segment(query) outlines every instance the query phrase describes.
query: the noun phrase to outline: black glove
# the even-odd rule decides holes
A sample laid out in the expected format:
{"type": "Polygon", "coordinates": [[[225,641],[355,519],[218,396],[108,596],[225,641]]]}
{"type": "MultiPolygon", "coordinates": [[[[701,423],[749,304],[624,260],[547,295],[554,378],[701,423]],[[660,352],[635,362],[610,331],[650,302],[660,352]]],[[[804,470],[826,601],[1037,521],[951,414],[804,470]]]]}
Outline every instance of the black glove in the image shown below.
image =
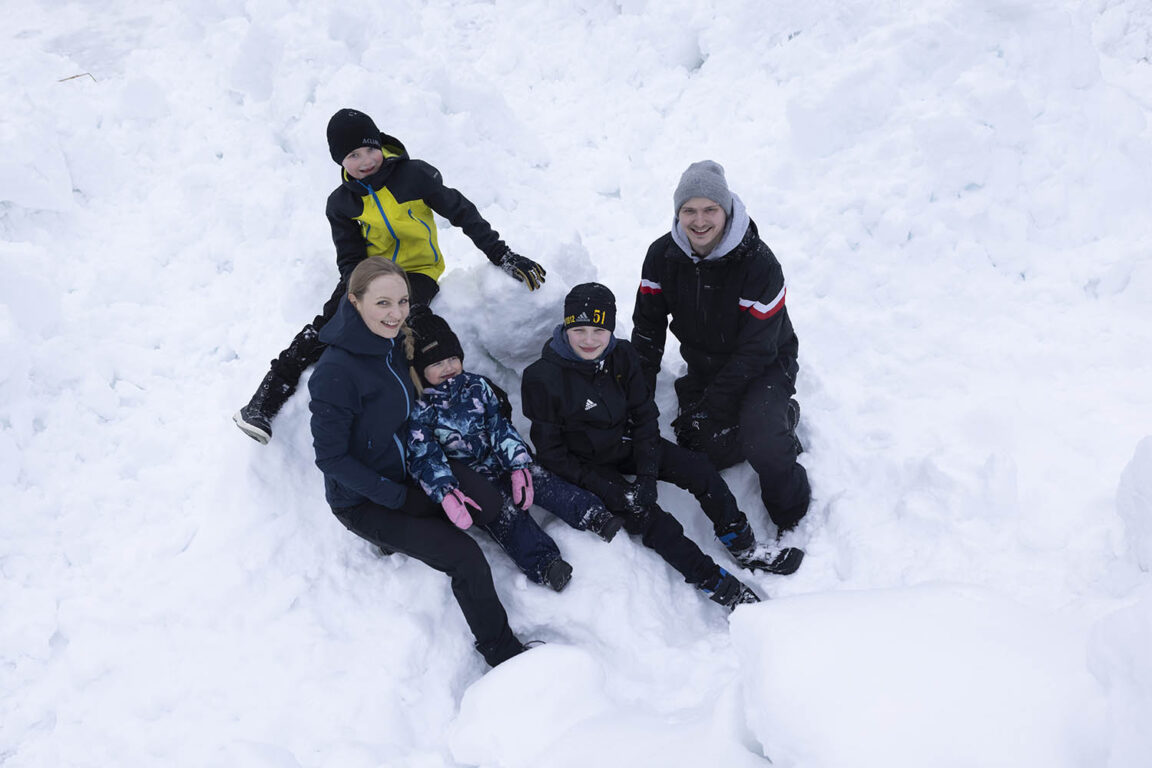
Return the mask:
{"type": "Polygon", "coordinates": [[[682,410],[678,417],[672,423],[674,433],[679,445],[690,450],[699,451],[705,451],[704,447],[713,430],[713,423],[709,413],[702,400],[682,410]]]}
{"type": "Polygon", "coordinates": [[[709,411],[702,400],[681,410],[680,414],[673,420],[672,425],[677,435],[682,431],[698,432],[702,430],[711,419],[709,411]]]}
{"type": "Polygon", "coordinates": [[[497,264],[503,271],[519,281],[526,284],[530,291],[538,289],[545,281],[546,270],[539,264],[508,249],[499,259],[497,264]]]}
{"type": "Polygon", "coordinates": [[[634,485],[636,490],[635,497],[636,503],[644,507],[648,507],[657,503],[657,481],[655,477],[648,475],[637,475],[634,485]]]}

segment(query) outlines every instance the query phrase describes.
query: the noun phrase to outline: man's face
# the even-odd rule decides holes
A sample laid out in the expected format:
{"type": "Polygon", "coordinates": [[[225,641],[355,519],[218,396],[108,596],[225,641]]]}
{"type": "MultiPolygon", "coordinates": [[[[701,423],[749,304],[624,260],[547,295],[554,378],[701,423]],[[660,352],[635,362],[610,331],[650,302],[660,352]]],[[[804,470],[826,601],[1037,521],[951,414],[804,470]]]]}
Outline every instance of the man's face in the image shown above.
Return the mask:
{"type": "Polygon", "coordinates": [[[695,253],[705,257],[715,248],[723,234],[727,217],[723,208],[717,202],[701,197],[688,199],[680,208],[678,214],[679,223],[695,253]]]}

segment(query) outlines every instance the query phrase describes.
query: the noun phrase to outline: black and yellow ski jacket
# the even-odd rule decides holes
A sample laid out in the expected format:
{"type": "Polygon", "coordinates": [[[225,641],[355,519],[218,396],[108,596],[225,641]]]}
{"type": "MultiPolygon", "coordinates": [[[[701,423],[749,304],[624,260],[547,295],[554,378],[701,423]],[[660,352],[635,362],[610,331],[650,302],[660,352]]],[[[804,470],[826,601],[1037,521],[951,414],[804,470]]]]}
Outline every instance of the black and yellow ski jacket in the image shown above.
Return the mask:
{"type": "Polygon", "coordinates": [[[438,244],[435,212],[461,229],[492,262],[497,264],[508,248],[498,234],[479,213],[475,205],[455,189],[445,186],[439,170],[424,161],[410,158],[402,142],[382,132],[381,138],[385,159],[380,169],[366,179],[356,180],[342,169],[342,184],[328,197],[326,214],[331,226],[338,268],[344,281],[353,268],[368,256],[384,256],[410,272],[422,273],[437,281],[445,269],[443,255],[438,244]]]}

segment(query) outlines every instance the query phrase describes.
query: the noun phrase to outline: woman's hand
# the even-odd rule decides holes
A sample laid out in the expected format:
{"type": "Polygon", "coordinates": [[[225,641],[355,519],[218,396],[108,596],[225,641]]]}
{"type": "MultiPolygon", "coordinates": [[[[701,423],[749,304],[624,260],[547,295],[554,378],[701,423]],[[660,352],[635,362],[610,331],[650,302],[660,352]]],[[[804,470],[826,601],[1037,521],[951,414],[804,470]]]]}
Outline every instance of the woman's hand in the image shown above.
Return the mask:
{"type": "Polygon", "coordinates": [[[511,477],[513,503],[525,511],[530,509],[533,503],[534,494],[531,473],[526,467],[512,472],[511,477]]]}
{"type": "Polygon", "coordinates": [[[480,506],[456,487],[443,497],[441,505],[450,521],[460,529],[466,530],[474,523],[467,508],[469,504],[474,510],[480,511],[480,506]]]}

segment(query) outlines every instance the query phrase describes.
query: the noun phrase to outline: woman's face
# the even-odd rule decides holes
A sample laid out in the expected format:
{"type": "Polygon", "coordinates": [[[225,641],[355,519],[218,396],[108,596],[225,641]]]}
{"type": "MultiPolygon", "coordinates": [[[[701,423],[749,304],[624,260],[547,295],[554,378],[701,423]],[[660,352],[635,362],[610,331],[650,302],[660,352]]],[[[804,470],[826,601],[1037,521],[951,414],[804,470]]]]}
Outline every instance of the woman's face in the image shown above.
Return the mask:
{"type": "Polygon", "coordinates": [[[409,298],[407,284],[399,275],[380,275],[370,282],[361,300],[351,295],[350,300],[367,327],[376,335],[390,339],[396,337],[403,322],[409,315],[409,298]]]}

